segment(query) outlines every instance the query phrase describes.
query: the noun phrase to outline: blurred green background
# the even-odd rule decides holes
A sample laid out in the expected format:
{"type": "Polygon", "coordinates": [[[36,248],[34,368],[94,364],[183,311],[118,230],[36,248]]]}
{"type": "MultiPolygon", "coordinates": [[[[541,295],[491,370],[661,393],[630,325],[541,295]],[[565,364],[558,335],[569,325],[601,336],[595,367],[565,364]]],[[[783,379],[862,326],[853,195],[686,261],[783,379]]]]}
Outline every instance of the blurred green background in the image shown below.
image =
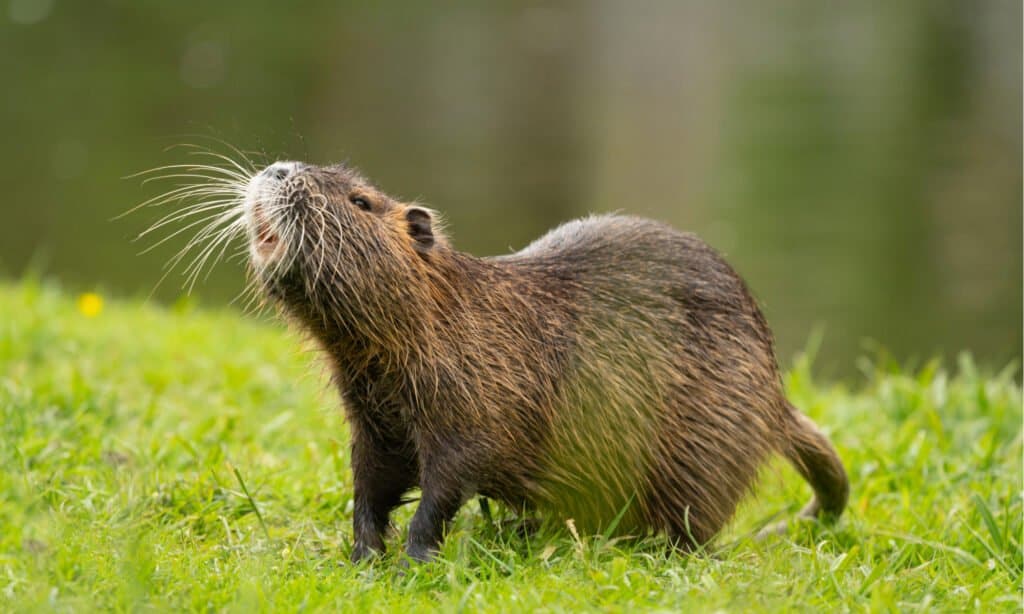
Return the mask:
{"type": "MultiPolygon", "coordinates": [[[[31,269],[58,278],[73,288],[147,297],[180,241],[140,257],[132,239],[159,211],[110,219],[161,190],[124,175],[189,158],[175,143],[228,141],[260,160],[350,161],[393,195],[419,199],[445,213],[456,245],[478,255],[501,254],[523,246],[561,221],[590,212],[615,210],[654,217],[698,233],[728,255],[761,300],[778,339],[784,365],[819,326],[824,334],[817,367],[830,376],[849,377],[872,339],[903,361],[969,350],[995,367],[1021,354],[1021,0],[864,2],[441,2],[205,2],[0,0],[0,74],[2,78],[0,275],[16,278],[31,269]]],[[[221,264],[195,292],[205,304],[228,302],[242,289],[243,263],[221,264]]],[[[155,291],[155,300],[174,301],[183,277],[173,275],[155,291]]]]}

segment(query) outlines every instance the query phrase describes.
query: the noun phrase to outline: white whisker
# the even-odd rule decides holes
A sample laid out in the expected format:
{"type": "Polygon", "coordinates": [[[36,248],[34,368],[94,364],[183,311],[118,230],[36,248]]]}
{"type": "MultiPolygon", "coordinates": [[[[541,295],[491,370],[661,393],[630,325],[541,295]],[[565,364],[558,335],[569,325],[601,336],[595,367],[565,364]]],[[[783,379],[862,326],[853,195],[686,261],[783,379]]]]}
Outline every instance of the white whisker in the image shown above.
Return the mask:
{"type": "Polygon", "coordinates": [[[202,195],[236,195],[244,193],[244,189],[232,186],[184,185],[149,199],[131,208],[112,219],[120,219],[143,208],[159,206],[170,203],[175,202],[202,195]]]}
{"type": "Polygon", "coordinates": [[[201,161],[166,165],[132,174],[129,178],[142,178],[142,184],[171,181],[180,183],[164,192],[146,200],[121,214],[119,218],[144,208],[170,206],[174,209],[162,216],[137,235],[136,241],[162,235],[139,253],[145,254],[188,232],[196,232],[164,265],[165,270],[153,290],[157,289],[171,271],[177,268],[190,253],[195,253],[182,273],[185,278],[183,286],[190,294],[200,277],[206,279],[237,239],[245,234],[244,202],[249,185],[256,172],[250,159],[237,148],[225,143],[238,159],[192,144],[183,144],[179,146],[190,150],[189,155],[208,158],[201,161]]]}
{"type": "Polygon", "coordinates": [[[212,239],[208,245],[190,267],[193,269],[189,286],[189,293],[191,291],[202,272],[205,265],[209,258],[214,255],[219,245],[223,245],[207,270],[204,280],[208,279],[208,277],[213,268],[213,265],[221,259],[231,240],[235,238],[236,232],[244,228],[244,220],[239,219],[233,222],[221,232],[212,239]]]}
{"type": "MultiPolygon", "coordinates": [[[[215,224],[226,215],[233,215],[240,214],[240,212],[236,213],[233,209],[227,212],[219,215],[215,212],[203,218],[193,221],[156,242],[138,253],[141,255],[152,251],[165,243],[195,227],[200,225],[207,224],[208,226],[198,232],[196,236],[187,245],[185,249],[190,248],[196,240],[206,236],[206,229],[211,224],[215,224]]],[[[141,238],[150,232],[148,230],[137,238],[141,238]]]]}
{"type": "Polygon", "coordinates": [[[137,236],[135,240],[143,238],[155,231],[169,224],[177,223],[193,216],[228,208],[233,208],[237,207],[237,202],[232,199],[220,199],[222,200],[208,201],[200,204],[187,207],[167,215],[154,222],[151,226],[137,236]]]}
{"type": "Polygon", "coordinates": [[[219,153],[194,145],[184,145],[187,147],[192,147],[196,150],[189,153],[193,155],[209,156],[227,163],[236,169],[242,176],[251,176],[255,173],[255,169],[244,153],[232,146],[228,145],[244,160],[248,167],[244,167],[234,159],[219,153]]]}

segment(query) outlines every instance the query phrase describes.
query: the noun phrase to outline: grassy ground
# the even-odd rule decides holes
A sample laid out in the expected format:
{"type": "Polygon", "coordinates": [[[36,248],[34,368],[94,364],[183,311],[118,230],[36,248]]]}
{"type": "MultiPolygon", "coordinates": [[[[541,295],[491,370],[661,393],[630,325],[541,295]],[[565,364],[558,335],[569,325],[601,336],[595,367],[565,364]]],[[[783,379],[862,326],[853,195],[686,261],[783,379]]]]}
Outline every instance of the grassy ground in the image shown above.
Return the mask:
{"type": "MultiPolygon", "coordinates": [[[[451,610],[789,610],[1020,610],[1022,569],[1021,391],[1011,372],[980,374],[966,357],[952,374],[928,365],[914,374],[875,366],[856,390],[813,382],[805,360],[786,376],[791,398],[830,432],[848,465],[853,487],[850,511],[834,529],[806,522],[778,539],[754,542],[750,532],[780,513],[794,513],[810,493],[795,474],[778,462],[709,554],[694,556],[666,554],[658,541],[625,544],[563,532],[522,538],[484,523],[474,502],[463,508],[439,562],[400,574],[393,554],[372,566],[344,565],[350,545],[351,489],[345,424],[312,354],[277,323],[264,323],[229,312],[74,299],[34,281],[0,287],[0,609],[7,610],[407,610],[428,606],[451,610]]],[[[412,510],[403,508],[397,518],[403,528],[412,510]]]]}

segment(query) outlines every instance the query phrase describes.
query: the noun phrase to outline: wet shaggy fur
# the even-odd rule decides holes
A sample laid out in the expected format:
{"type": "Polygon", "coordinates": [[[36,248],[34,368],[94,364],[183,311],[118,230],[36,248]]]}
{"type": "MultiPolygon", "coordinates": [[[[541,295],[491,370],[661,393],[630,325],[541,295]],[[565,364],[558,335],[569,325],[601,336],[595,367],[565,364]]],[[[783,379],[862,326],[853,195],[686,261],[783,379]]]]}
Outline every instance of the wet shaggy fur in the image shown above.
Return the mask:
{"type": "Polygon", "coordinates": [[[646,219],[614,215],[591,217],[563,224],[518,253],[496,258],[477,258],[454,250],[440,233],[431,211],[392,200],[349,168],[302,166],[276,186],[277,202],[256,204],[271,216],[286,252],[273,266],[254,262],[260,285],[300,327],[312,334],[326,353],[351,427],[355,495],[353,559],[359,560],[382,550],[390,513],[410,489],[421,488],[421,500],[408,531],[407,555],[416,560],[430,559],[443,538],[444,526],[471,495],[480,494],[557,519],[573,518],[582,530],[599,530],[619,518],[618,532],[664,532],[684,548],[706,543],[726,524],[769,454],[782,453],[814,487],[815,497],[803,514],[838,516],[846,504],[848,485],[842,465],[829,441],[784,397],[769,328],[742,280],[715,251],[695,236],[646,219]]]}

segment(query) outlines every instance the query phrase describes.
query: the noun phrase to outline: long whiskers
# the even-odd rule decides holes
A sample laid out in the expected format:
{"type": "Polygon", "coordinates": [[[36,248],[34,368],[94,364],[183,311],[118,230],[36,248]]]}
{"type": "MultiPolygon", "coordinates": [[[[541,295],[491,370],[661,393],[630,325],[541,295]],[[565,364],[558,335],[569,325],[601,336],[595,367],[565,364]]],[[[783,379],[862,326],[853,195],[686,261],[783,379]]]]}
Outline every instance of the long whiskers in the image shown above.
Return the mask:
{"type": "Polygon", "coordinates": [[[170,189],[138,204],[115,218],[120,218],[143,209],[169,206],[173,208],[137,235],[135,241],[152,240],[140,253],[148,253],[185,233],[194,232],[190,240],[167,261],[164,273],[153,288],[154,293],[171,272],[188,259],[182,271],[184,278],[182,288],[190,294],[199,279],[205,279],[238,238],[245,236],[246,227],[244,201],[250,180],[257,172],[254,164],[245,153],[229,145],[232,152],[230,156],[193,144],[176,145],[187,150],[197,160],[184,163],[166,165],[129,175],[128,178],[142,178],[142,184],[171,181],[176,183],[170,189]]]}

